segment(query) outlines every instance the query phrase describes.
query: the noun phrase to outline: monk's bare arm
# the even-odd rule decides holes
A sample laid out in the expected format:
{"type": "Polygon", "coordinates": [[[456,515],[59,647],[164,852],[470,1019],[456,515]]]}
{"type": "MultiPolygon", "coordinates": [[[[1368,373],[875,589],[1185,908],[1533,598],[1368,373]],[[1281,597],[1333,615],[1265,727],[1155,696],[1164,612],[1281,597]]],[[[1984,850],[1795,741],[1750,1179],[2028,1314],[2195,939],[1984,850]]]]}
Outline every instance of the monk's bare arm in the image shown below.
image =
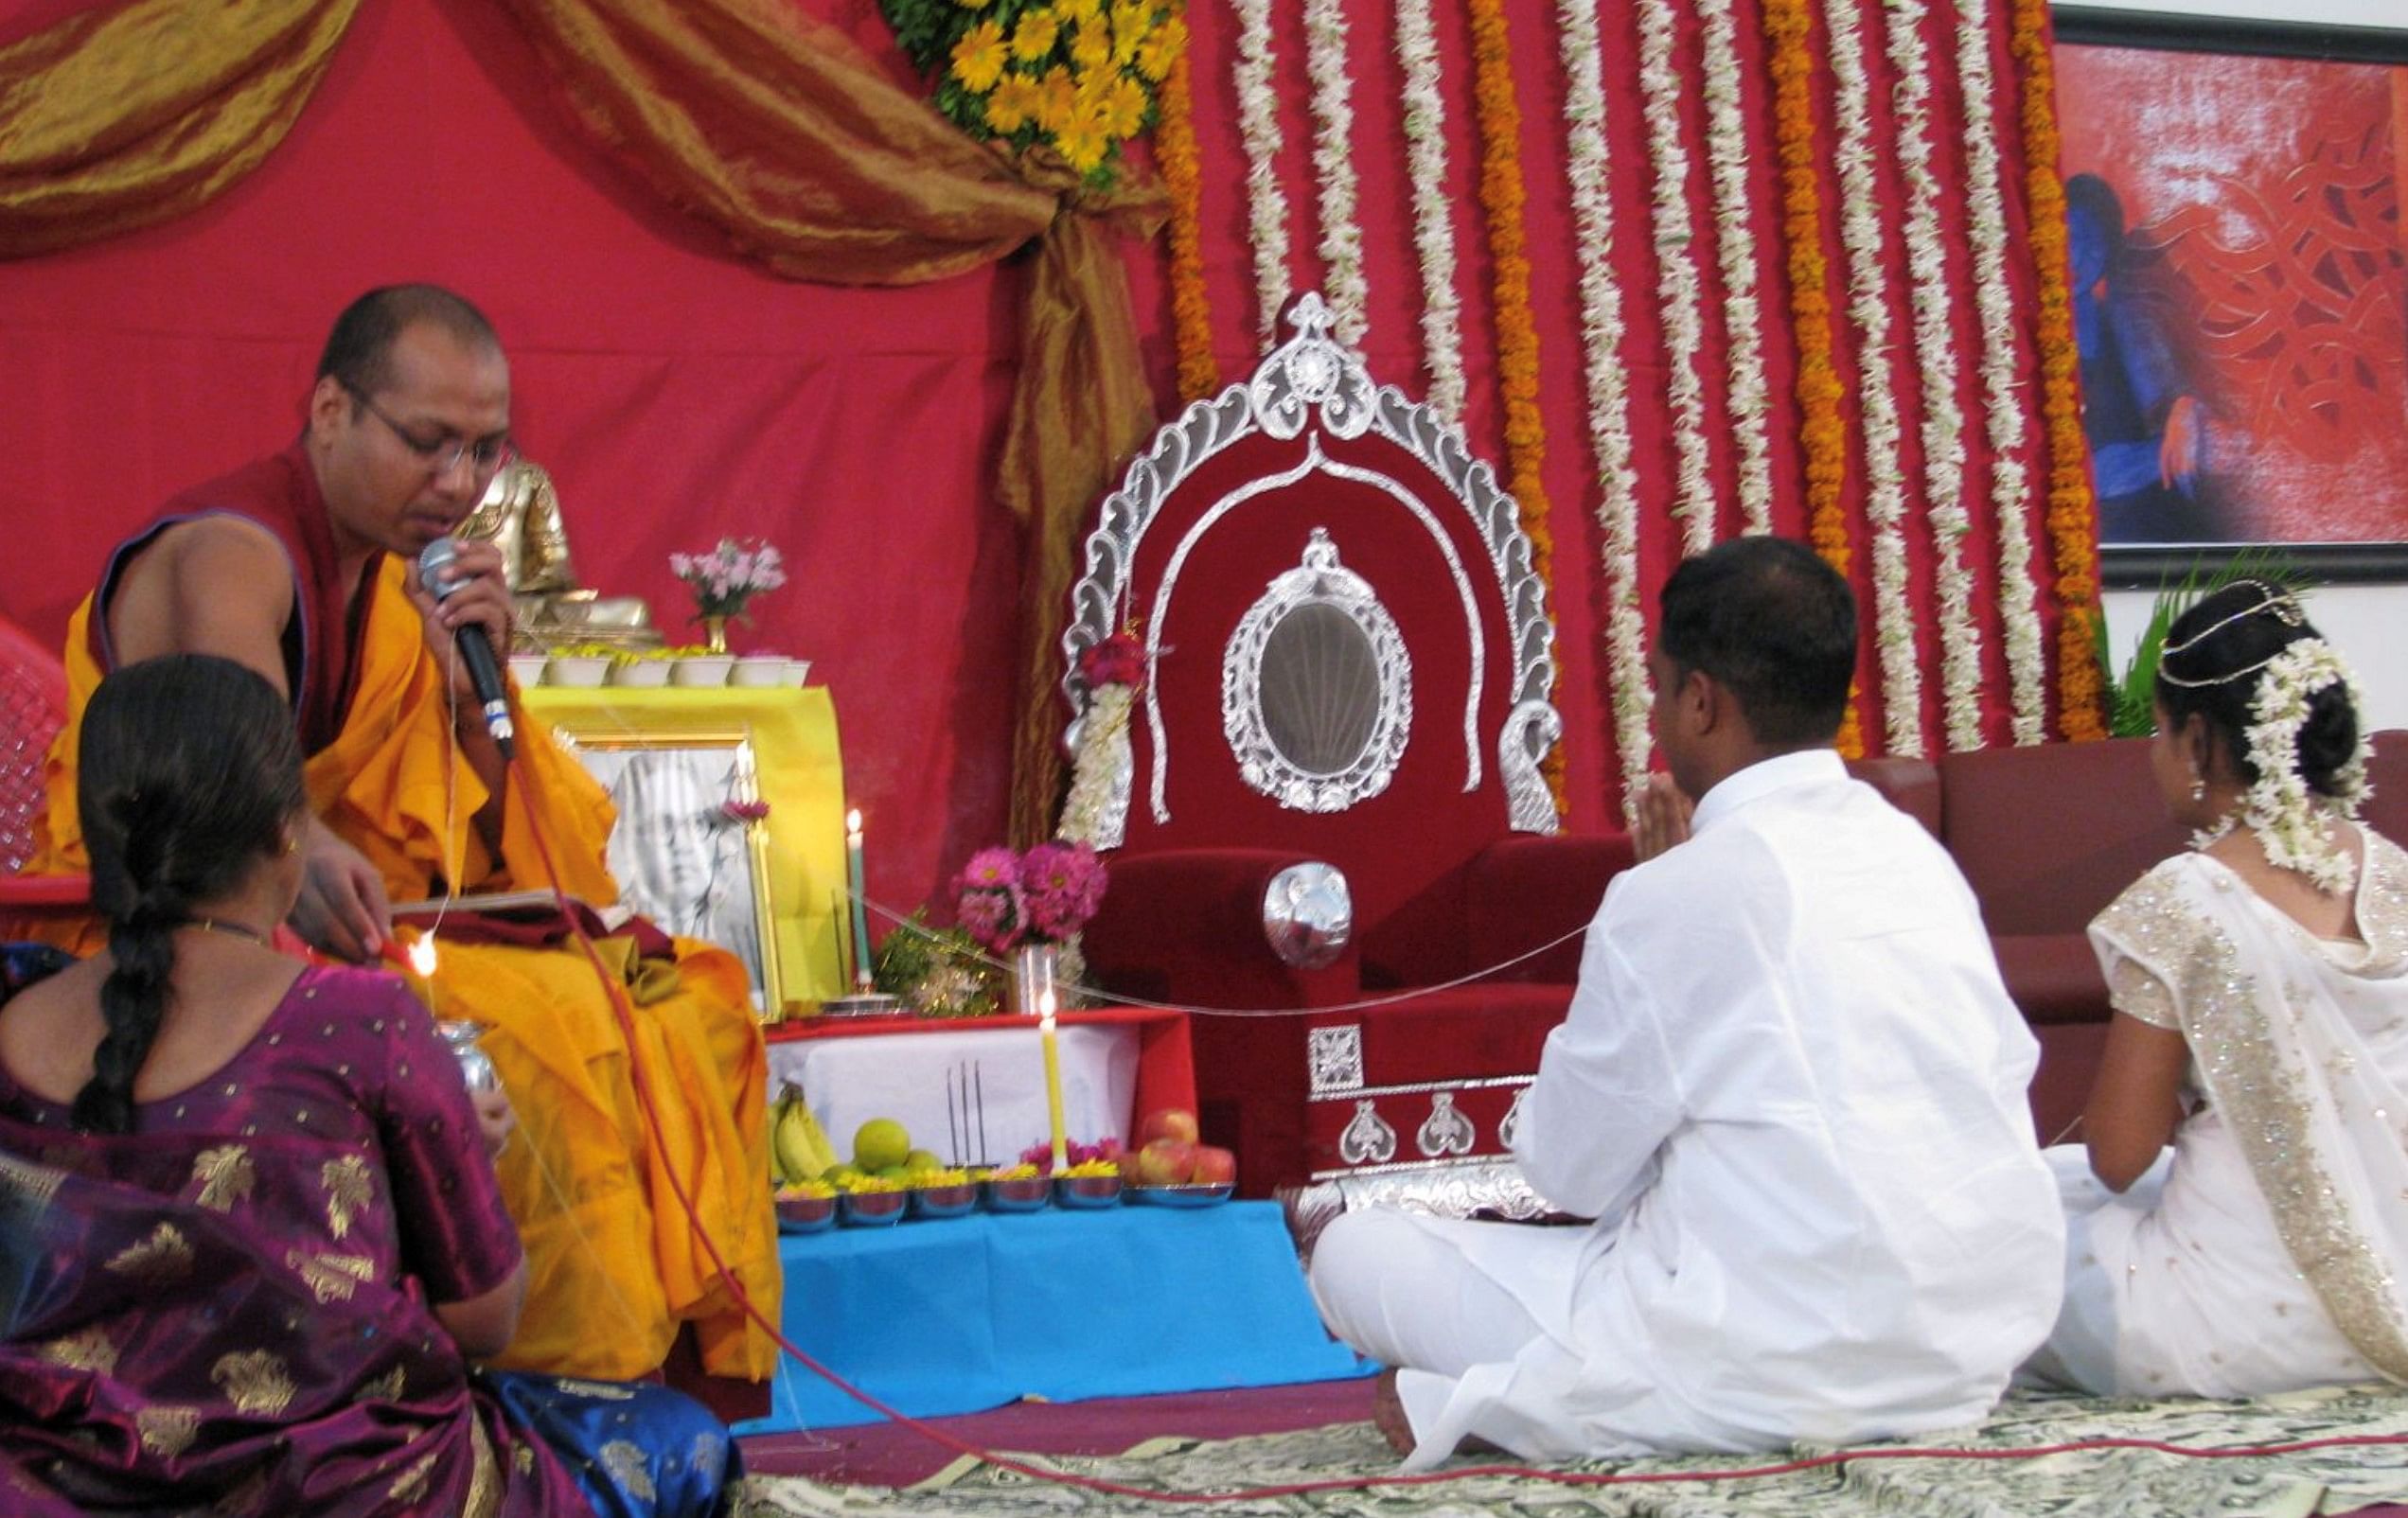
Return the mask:
{"type": "Polygon", "coordinates": [[[234,517],[206,517],[167,529],[124,570],[107,611],[115,662],[120,664],[177,652],[212,654],[242,662],[261,674],[281,693],[289,695],[282,634],[293,612],[293,572],[277,538],[258,525],[234,517]]]}

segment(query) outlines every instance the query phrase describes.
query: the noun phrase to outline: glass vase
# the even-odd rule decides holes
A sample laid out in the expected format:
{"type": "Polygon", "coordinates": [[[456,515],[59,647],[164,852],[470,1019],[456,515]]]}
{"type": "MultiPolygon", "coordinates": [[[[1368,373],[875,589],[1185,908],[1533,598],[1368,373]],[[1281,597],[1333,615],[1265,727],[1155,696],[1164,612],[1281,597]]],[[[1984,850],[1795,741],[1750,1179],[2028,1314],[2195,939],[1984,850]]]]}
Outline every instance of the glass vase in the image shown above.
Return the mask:
{"type": "Polygon", "coordinates": [[[1047,991],[1054,992],[1058,1011],[1057,973],[1058,969],[1058,946],[1051,943],[1034,943],[1021,945],[1013,952],[1009,1012],[1032,1016],[1039,1013],[1047,991]]]}
{"type": "Polygon", "coordinates": [[[730,651],[727,640],[727,627],[729,619],[726,615],[705,613],[699,617],[703,628],[705,647],[710,654],[724,655],[730,651]]]}

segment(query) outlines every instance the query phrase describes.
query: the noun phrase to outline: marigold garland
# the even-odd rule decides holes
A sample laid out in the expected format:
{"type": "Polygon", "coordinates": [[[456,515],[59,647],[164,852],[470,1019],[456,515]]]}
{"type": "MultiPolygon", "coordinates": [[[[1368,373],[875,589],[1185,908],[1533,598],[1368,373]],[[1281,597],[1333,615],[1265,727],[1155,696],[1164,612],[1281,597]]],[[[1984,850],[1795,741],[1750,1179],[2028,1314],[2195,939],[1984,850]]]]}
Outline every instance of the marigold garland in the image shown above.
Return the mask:
{"type": "MultiPolygon", "coordinates": [[[[1811,0],[1764,0],[1762,18],[1768,70],[1774,82],[1773,117],[1776,159],[1779,168],[1790,314],[1797,352],[1795,390],[1801,411],[1800,433],[1810,543],[1843,578],[1851,574],[1852,549],[1844,503],[1847,464],[1847,428],[1839,403],[1844,391],[1836,371],[1827,262],[1822,252],[1822,209],[1812,84],[1811,0]]],[[[1837,745],[1846,757],[1863,756],[1861,692],[1852,685],[1837,745]]]]}
{"type": "Polygon", "coordinates": [[[2087,451],[2080,420],[2078,385],[2079,357],[2074,338],[2064,196],[2058,169],[2060,141],[2055,111],[2046,0],[2011,0],[2010,52],[2023,69],[2020,107],[2030,246],[2036,273],[2037,338],[2042,381],[2042,411],[2050,454],[2046,517],[2055,570],[2053,592],[2058,608],[2059,731],[2069,740],[2083,741],[2106,737],[2094,641],[2098,604],[2095,506],[2087,474],[2087,451]]]}
{"type": "Polygon", "coordinates": [[[1220,387],[1219,368],[1213,351],[1209,298],[1205,281],[1200,225],[1201,175],[1193,115],[1191,49],[1182,45],[1162,86],[1155,142],[1158,164],[1170,202],[1168,236],[1172,315],[1177,387],[1182,401],[1211,397],[1220,387]]]}
{"type": "MultiPolygon", "coordinates": [[[[1524,218],[1525,190],[1519,155],[1520,115],[1514,88],[1504,0],[1469,0],[1478,131],[1481,149],[1478,194],[1485,215],[1492,267],[1500,391],[1503,402],[1507,487],[1518,504],[1521,525],[1531,543],[1532,567],[1542,585],[1551,589],[1552,538],[1549,527],[1549,505],[1541,476],[1546,439],[1538,400],[1538,341],[1530,302],[1530,271],[1524,218]]],[[[1560,816],[1567,809],[1561,745],[1548,753],[1542,766],[1560,816]]]]}

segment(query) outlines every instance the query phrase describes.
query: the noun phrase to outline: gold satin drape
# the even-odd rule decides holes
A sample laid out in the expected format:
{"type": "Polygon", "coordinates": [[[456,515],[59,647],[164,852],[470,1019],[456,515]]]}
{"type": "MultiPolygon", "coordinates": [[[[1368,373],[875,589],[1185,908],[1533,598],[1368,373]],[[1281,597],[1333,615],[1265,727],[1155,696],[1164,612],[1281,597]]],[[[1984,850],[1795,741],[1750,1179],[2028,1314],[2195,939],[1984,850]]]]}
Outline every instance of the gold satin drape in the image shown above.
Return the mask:
{"type": "Polygon", "coordinates": [[[237,7],[186,0],[139,0],[78,15],[0,51],[0,256],[23,258],[126,233],[193,211],[248,174],[279,144],[310,97],[356,9],[359,0],[261,0],[237,7]]]}
{"type": "MultiPolygon", "coordinates": [[[[1026,289],[1021,350],[997,493],[1028,531],[1012,824],[1023,843],[1047,833],[1061,774],[1054,685],[1070,574],[1088,508],[1155,420],[1111,229],[1151,233],[1161,218],[1150,189],[1090,196],[1054,161],[1013,161],[965,136],[919,97],[897,88],[844,35],[776,0],[507,0],[506,6],[554,74],[569,115],[596,144],[677,206],[720,228],[736,250],[788,278],[867,285],[921,283],[972,270],[1042,238],[1026,289]]],[[[307,102],[360,0],[136,0],[69,19],[0,53],[0,256],[24,256],[96,240],[194,210],[257,167],[307,102]]]]}

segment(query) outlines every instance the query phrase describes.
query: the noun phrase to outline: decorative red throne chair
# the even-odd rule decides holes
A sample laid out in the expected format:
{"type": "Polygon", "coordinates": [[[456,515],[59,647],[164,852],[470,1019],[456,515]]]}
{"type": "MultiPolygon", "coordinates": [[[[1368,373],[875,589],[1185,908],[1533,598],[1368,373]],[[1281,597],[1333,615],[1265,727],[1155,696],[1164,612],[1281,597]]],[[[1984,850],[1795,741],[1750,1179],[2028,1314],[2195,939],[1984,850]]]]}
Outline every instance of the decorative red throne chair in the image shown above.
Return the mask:
{"type": "Polygon", "coordinates": [[[1065,640],[1074,738],[1090,707],[1079,656],[1124,628],[1142,639],[1148,671],[1096,842],[1111,850],[1108,897],[1083,938],[1091,978],[1111,991],[1190,1007],[1232,1010],[1192,1019],[1204,1136],[1237,1150],[1245,1193],[1305,1187],[1338,1206],[1372,1196],[1464,1211],[1532,1212],[1536,1202],[1502,1155],[1546,1034],[1567,1013],[1585,926],[1612,874],[1632,858],[1626,838],[1563,838],[1539,762],[1561,730],[1550,702],[1552,626],[1515,505],[1451,425],[1391,387],[1373,387],[1359,355],[1332,341],[1328,309],[1309,293],[1290,308],[1295,336],[1252,376],[1163,427],[1100,509],[1065,640]]]}

